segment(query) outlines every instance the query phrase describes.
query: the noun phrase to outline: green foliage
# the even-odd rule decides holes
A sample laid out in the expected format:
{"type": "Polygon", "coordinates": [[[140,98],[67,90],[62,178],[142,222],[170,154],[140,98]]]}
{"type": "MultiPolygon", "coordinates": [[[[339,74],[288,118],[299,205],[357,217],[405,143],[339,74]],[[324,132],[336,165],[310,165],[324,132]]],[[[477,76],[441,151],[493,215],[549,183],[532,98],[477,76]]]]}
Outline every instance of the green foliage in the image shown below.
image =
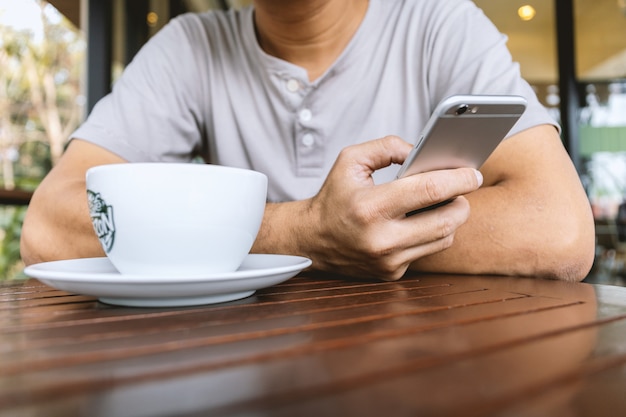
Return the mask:
{"type": "MultiPolygon", "coordinates": [[[[36,39],[29,30],[15,30],[12,26],[0,24],[0,188],[29,190],[33,191],[60,156],[66,140],[82,119],[82,106],[81,85],[85,48],[81,33],[44,0],[34,0],[41,8],[41,21],[43,29],[43,37],[36,39]]],[[[19,250],[19,243],[22,222],[26,211],[25,207],[0,206],[0,280],[21,277],[22,266],[19,250]]]]}
{"type": "Polygon", "coordinates": [[[0,206],[0,279],[10,279],[21,278],[23,265],[20,259],[20,251],[19,244],[21,233],[21,228],[24,217],[26,211],[26,207],[16,206],[0,206]]]}

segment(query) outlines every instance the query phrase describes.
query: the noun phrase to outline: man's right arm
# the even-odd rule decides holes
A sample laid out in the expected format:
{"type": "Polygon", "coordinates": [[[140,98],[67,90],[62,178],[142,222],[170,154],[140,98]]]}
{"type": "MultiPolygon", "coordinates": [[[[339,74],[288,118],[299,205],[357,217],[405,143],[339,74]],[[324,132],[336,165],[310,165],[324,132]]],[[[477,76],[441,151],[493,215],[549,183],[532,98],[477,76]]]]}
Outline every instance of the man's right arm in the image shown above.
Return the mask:
{"type": "MultiPolygon", "coordinates": [[[[452,244],[455,231],[469,217],[469,204],[463,195],[476,190],[483,183],[477,171],[468,168],[419,174],[386,184],[375,185],[371,176],[374,171],[394,163],[402,164],[413,145],[392,136],[345,148],[340,154],[319,193],[312,199],[267,205],[262,227],[252,252],[292,254],[310,257],[315,268],[351,275],[395,279],[400,278],[415,259],[441,251],[452,244]],[[455,201],[440,208],[417,216],[405,217],[407,212],[456,197],[455,201]]],[[[22,257],[26,264],[54,260],[105,256],[91,224],[85,189],[85,172],[92,166],[125,161],[118,156],[87,142],[75,140],[35,193],[26,217],[22,234],[22,257]]]]}
{"type": "Polygon", "coordinates": [[[97,165],[125,162],[122,158],[96,145],[80,140],[73,140],[59,162],[44,179],[33,195],[23,225],[21,240],[21,256],[26,265],[52,260],[86,257],[104,256],[104,253],[93,230],[88,213],[87,198],[85,192],[85,175],[88,168],[97,165]]]}

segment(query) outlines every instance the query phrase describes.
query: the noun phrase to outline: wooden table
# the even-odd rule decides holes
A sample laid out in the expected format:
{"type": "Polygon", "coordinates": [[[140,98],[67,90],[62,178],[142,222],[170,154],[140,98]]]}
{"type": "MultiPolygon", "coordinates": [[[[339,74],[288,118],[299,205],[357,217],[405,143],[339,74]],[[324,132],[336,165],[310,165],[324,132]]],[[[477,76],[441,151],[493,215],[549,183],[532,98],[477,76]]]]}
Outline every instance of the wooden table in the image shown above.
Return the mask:
{"type": "Polygon", "coordinates": [[[305,273],[278,286],[262,290],[247,299],[225,304],[187,308],[128,308],[108,306],[89,297],[56,291],[34,280],[0,285],[0,416],[266,416],[618,416],[626,416],[626,288],[504,277],[414,276],[392,283],[348,280],[305,273]]]}

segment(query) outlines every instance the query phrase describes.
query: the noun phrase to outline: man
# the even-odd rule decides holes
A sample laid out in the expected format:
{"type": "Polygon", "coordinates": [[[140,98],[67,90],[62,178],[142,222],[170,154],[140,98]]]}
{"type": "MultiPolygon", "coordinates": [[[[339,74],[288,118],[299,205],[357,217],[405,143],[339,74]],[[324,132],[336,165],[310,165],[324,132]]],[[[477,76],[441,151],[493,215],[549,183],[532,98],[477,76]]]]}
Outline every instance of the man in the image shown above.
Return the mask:
{"type": "Polygon", "coordinates": [[[466,0],[256,0],[252,9],[184,16],[173,21],[143,48],[114,87],[114,91],[97,105],[87,122],[75,134],[63,158],[37,189],[26,217],[22,237],[22,256],[26,263],[103,255],[91,226],[86,204],[84,174],[93,165],[130,161],[189,161],[198,154],[208,162],[256,169],[270,176],[266,214],[252,252],[294,254],[310,257],[315,268],[357,276],[398,279],[410,268],[422,271],[480,274],[509,274],[581,281],[592,266],[594,247],[593,223],[587,198],[553,123],[520,76],[505,47],[505,39],[473,4],[466,0]],[[437,102],[451,94],[524,94],[530,106],[510,134],[478,172],[469,168],[436,171],[388,182],[408,154],[415,139],[437,102]],[[457,196],[451,204],[410,217],[404,213],[457,196]]]}

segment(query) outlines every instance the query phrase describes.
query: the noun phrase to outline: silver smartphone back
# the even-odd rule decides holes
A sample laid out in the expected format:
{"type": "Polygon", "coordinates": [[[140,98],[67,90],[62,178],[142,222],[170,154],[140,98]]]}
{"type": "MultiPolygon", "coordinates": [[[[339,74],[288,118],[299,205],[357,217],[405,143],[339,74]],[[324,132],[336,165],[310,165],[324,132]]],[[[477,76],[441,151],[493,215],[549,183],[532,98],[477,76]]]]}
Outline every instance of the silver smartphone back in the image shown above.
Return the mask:
{"type": "Polygon", "coordinates": [[[522,96],[468,95],[456,95],[443,100],[436,108],[411,152],[397,174],[397,178],[433,170],[466,167],[479,168],[508,133],[526,109],[526,101],[522,96]]]}

